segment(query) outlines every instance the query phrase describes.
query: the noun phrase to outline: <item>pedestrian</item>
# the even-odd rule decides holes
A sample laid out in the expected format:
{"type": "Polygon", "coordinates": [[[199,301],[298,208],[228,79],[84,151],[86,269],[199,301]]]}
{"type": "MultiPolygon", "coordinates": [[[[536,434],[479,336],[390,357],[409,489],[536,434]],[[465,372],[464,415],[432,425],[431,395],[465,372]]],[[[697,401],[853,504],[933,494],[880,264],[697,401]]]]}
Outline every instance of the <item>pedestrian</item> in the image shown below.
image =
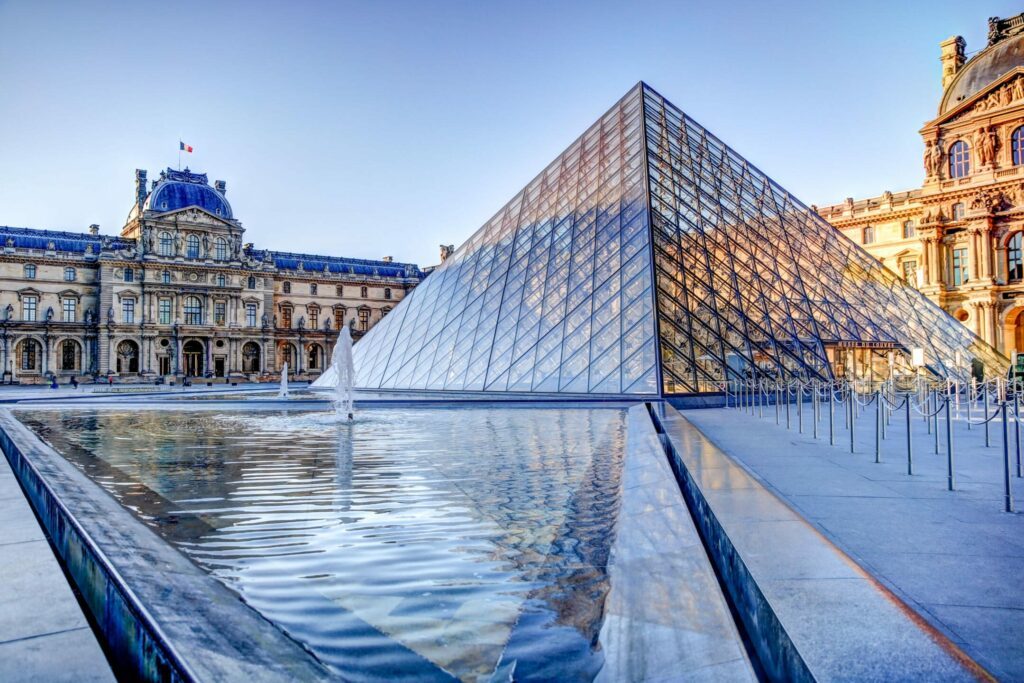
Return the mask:
{"type": "Polygon", "coordinates": [[[75,376],[72,375],[69,380],[69,384],[73,387],[73,389],[77,390],[78,384],[79,384],[75,376]]]}
{"type": "Polygon", "coordinates": [[[51,381],[50,388],[53,389],[58,389],[59,387],[56,377],[56,375],[51,375],[51,381]]]}

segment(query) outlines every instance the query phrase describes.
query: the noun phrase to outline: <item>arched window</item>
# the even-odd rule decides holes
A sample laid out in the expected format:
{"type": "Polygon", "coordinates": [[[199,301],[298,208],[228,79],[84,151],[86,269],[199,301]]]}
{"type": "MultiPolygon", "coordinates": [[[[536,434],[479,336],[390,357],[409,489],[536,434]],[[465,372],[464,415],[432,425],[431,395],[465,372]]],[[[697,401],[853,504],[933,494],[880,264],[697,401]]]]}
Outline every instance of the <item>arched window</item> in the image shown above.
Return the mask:
{"type": "Polygon", "coordinates": [[[80,346],[75,340],[63,340],[60,346],[60,369],[63,371],[74,371],[80,369],[80,346]]]}
{"type": "Polygon", "coordinates": [[[37,341],[30,339],[24,339],[19,344],[19,350],[17,356],[19,360],[19,366],[21,371],[35,372],[39,371],[40,353],[40,346],[37,341]]]}
{"type": "Polygon", "coordinates": [[[310,294],[313,295],[317,295],[318,293],[318,285],[314,283],[310,284],[310,294]]]}
{"type": "Polygon", "coordinates": [[[283,293],[287,294],[291,293],[291,283],[287,281],[283,283],[282,288],[283,293]]]}
{"type": "Polygon", "coordinates": [[[185,297],[184,306],[184,316],[186,325],[198,325],[202,324],[202,302],[198,297],[194,296],[185,297]]]}
{"type": "Polygon", "coordinates": [[[36,266],[33,264],[26,264],[24,267],[24,277],[27,279],[36,279],[36,266]]]}
{"type": "Polygon", "coordinates": [[[319,361],[321,353],[321,347],[317,344],[310,344],[308,348],[308,358],[307,369],[311,370],[315,370],[319,368],[319,361]]]}
{"type": "Polygon", "coordinates": [[[243,365],[243,372],[255,373],[260,371],[260,348],[258,344],[254,342],[248,342],[243,345],[242,351],[243,365]]]}
{"type": "Polygon", "coordinates": [[[283,362],[288,364],[290,372],[295,372],[295,364],[293,359],[294,355],[294,351],[292,345],[289,343],[285,343],[282,348],[282,358],[283,362]]]}
{"type": "Polygon", "coordinates": [[[251,289],[255,289],[256,287],[256,278],[253,276],[249,276],[248,281],[248,288],[251,289]]]}
{"type": "Polygon", "coordinates": [[[1019,165],[1024,164],[1024,126],[1020,126],[1013,131],[1011,135],[1011,141],[1012,161],[1013,165],[1019,165]]]}
{"type": "Polygon", "coordinates": [[[392,293],[390,288],[385,288],[384,291],[384,298],[390,300],[392,297],[392,293]]]}
{"type": "Polygon", "coordinates": [[[200,241],[197,235],[189,235],[186,240],[186,256],[189,258],[195,259],[199,258],[199,253],[200,241]]]}
{"type": "Polygon", "coordinates": [[[118,373],[139,373],[139,359],[138,346],[134,341],[128,340],[124,340],[118,344],[116,351],[117,356],[116,361],[116,368],[118,373]]]}
{"type": "Polygon", "coordinates": [[[227,260],[227,243],[225,239],[219,236],[215,241],[215,259],[220,261],[227,260]]]}
{"type": "Polygon", "coordinates": [[[958,141],[950,146],[948,153],[949,161],[949,178],[955,178],[966,177],[970,171],[970,154],[968,146],[964,141],[958,141]]]}
{"type": "Polygon", "coordinates": [[[162,276],[162,283],[165,284],[170,284],[171,282],[171,275],[169,271],[163,271],[162,276]]]}
{"type": "Polygon", "coordinates": [[[64,281],[72,282],[76,280],[76,269],[72,267],[66,267],[64,270],[64,281]]]}
{"type": "Polygon", "coordinates": [[[1022,259],[1022,232],[1016,232],[1007,243],[1007,257],[1008,263],[1007,272],[1009,281],[1019,281],[1024,279],[1024,259],[1022,259]]]}
{"type": "Polygon", "coordinates": [[[168,232],[161,232],[159,236],[159,255],[164,256],[173,256],[174,252],[173,239],[172,235],[168,232]]]}

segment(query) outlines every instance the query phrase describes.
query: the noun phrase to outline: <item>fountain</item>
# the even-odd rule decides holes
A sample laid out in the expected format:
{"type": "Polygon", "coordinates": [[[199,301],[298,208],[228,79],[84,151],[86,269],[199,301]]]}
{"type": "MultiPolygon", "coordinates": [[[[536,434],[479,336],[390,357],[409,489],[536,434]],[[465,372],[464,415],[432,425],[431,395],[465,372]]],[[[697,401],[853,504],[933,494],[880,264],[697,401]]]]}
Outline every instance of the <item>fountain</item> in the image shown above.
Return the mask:
{"type": "Polygon", "coordinates": [[[288,364],[286,361],[283,365],[281,374],[280,387],[278,395],[278,398],[286,398],[289,396],[288,385],[288,364]]]}
{"type": "Polygon", "coordinates": [[[336,381],[334,389],[335,396],[334,400],[337,416],[347,415],[347,420],[352,420],[354,416],[354,384],[355,376],[352,349],[353,345],[348,325],[343,325],[332,355],[332,367],[335,371],[336,381]]]}

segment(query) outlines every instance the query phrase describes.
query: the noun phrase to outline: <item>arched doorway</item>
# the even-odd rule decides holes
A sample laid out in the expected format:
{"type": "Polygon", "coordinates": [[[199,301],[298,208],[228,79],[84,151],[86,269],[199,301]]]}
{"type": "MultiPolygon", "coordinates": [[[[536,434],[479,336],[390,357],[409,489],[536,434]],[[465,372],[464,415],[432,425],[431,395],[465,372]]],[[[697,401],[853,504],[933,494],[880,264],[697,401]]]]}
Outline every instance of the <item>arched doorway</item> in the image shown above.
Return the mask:
{"type": "Polygon", "coordinates": [[[124,340],[119,343],[117,347],[116,370],[118,374],[137,374],[139,370],[139,359],[138,346],[133,340],[124,340]]]}
{"type": "Polygon", "coordinates": [[[41,371],[42,349],[38,341],[31,339],[24,339],[17,344],[15,352],[16,360],[15,364],[18,372],[37,373],[41,371]]]}
{"type": "Polygon", "coordinates": [[[1020,311],[1014,318],[1013,338],[1014,342],[1014,350],[1018,353],[1024,353],[1024,311],[1020,311]]]}
{"type": "Polygon", "coordinates": [[[197,340],[189,340],[184,343],[182,349],[184,375],[191,377],[201,377],[204,372],[204,362],[205,350],[203,344],[197,340]]]}
{"type": "Polygon", "coordinates": [[[81,368],[81,348],[77,341],[68,339],[61,342],[59,347],[60,371],[79,371],[81,368]]]}
{"type": "Polygon", "coordinates": [[[261,354],[259,344],[252,342],[248,342],[243,345],[242,352],[242,358],[243,372],[250,373],[259,373],[261,368],[261,354]]]}
{"type": "Polygon", "coordinates": [[[307,352],[307,369],[312,371],[315,370],[321,370],[322,347],[319,344],[313,343],[308,345],[307,352]]]}
{"type": "Polygon", "coordinates": [[[290,342],[284,342],[281,347],[280,352],[282,365],[287,362],[290,374],[296,372],[297,367],[296,360],[297,357],[295,348],[290,342]]]}

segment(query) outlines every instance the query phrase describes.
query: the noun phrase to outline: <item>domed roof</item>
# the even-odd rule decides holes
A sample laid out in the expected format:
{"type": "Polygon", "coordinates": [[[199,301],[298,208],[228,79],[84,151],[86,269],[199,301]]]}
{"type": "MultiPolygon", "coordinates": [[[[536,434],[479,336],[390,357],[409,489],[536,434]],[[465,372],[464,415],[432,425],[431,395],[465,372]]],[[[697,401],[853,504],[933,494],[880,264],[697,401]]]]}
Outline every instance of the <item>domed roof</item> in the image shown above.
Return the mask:
{"type": "Polygon", "coordinates": [[[232,208],[224,196],[208,184],[207,174],[191,173],[187,167],[184,171],[177,171],[169,168],[161,173],[161,177],[144,202],[143,209],[163,213],[193,206],[201,208],[214,215],[228,219],[233,219],[232,208]]]}
{"type": "Polygon", "coordinates": [[[987,47],[965,64],[946,90],[940,104],[939,116],[953,109],[982,90],[991,83],[1018,66],[1024,66],[1024,32],[1005,38],[987,47]]]}

